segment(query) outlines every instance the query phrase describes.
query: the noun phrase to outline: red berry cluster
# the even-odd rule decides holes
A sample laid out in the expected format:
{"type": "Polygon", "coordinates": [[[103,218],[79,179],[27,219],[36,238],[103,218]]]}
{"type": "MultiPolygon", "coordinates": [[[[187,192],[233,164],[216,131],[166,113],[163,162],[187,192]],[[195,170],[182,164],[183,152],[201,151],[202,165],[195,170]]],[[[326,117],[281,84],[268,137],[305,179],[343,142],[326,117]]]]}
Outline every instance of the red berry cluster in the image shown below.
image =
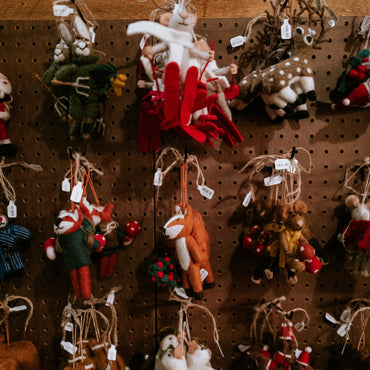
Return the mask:
{"type": "Polygon", "coordinates": [[[356,68],[351,70],[349,76],[350,74],[350,77],[359,81],[362,81],[366,79],[367,75],[367,67],[363,64],[369,62],[369,59],[370,58],[366,57],[362,59],[362,64],[361,64],[356,68]]]}
{"type": "Polygon", "coordinates": [[[244,238],[243,243],[244,248],[248,249],[258,255],[262,255],[264,252],[266,247],[269,243],[271,239],[271,232],[263,230],[263,227],[259,225],[255,225],[246,229],[244,238]]]}
{"type": "Polygon", "coordinates": [[[151,263],[149,264],[148,271],[149,276],[151,276],[151,280],[159,286],[165,287],[167,286],[172,287],[176,287],[180,281],[178,277],[173,258],[167,255],[163,256],[158,256],[154,255],[151,263]]]}

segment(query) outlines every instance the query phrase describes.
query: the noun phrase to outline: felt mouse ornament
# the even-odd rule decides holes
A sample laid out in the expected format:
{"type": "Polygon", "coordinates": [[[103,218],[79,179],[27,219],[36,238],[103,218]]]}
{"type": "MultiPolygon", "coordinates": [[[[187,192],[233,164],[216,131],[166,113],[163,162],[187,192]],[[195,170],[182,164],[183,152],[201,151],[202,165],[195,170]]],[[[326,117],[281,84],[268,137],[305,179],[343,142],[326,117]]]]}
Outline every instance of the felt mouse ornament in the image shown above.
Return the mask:
{"type": "Polygon", "coordinates": [[[289,59],[284,60],[265,69],[253,71],[242,79],[240,83],[240,93],[238,99],[243,100],[246,104],[250,103],[250,98],[260,96],[264,102],[266,111],[272,121],[280,121],[286,118],[292,117],[297,119],[308,118],[309,114],[306,103],[307,99],[311,101],[316,100],[315,86],[312,67],[309,62],[308,53],[314,42],[315,31],[307,27],[299,26],[294,28],[292,35],[294,46],[294,51],[289,59]]]}
{"type": "Polygon", "coordinates": [[[0,279],[7,275],[10,275],[24,270],[24,265],[20,256],[20,252],[29,242],[31,238],[31,234],[29,230],[21,226],[8,224],[8,219],[5,213],[5,205],[1,203],[0,206],[0,279]]]}
{"type": "Polygon", "coordinates": [[[209,289],[215,287],[214,278],[210,262],[210,242],[208,233],[205,227],[203,219],[199,212],[191,208],[189,204],[186,204],[182,210],[181,206],[175,206],[175,216],[171,217],[163,227],[164,236],[169,239],[175,241],[176,257],[182,269],[182,283],[187,295],[196,299],[202,299],[203,295],[203,289],[209,289]],[[201,278],[201,269],[204,269],[208,274],[203,285],[201,278]]]}
{"type": "Polygon", "coordinates": [[[47,82],[50,78],[50,74],[55,76],[49,82],[56,85],[69,86],[69,109],[68,113],[71,117],[72,123],[69,130],[69,138],[74,139],[80,137],[86,140],[89,139],[99,116],[99,103],[105,99],[105,93],[111,86],[117,95],[121,96],[121,90],[125,85],[126,76],[117,73],[116,68],[109,63],[105,64],[99,64],[99,54],[93,50],[93,43],[91,35],[87,26],[79,15],[74,14],[71,24],[64,21],[58,21],[58,29],[61,37],[62,43],[68,46],[71,51],[71,61],[61,66],[55,64],[55,68],[52,68],[45,78],[47,82]]]}
{"type": "Polygon", "coordinates": [[[11,93],[12,95],[12,87],[10,82],[4,74],[0,73],[0,155],[5,156],[12,155],[16,152],[16,148],[14,144],[12,144],[8,136],[6,126],[7,122],[10,118],[10,105],[13,99],[11,93]]]}
{"type": "Polygon", "coordinates": [[[342,232],[338,237],[342,242],[345,247],[346,255],[345,267],[356,273],[360,273],[366,277],[370,275],[370,262],[368,256],[370,244],[370,210],[367,204],[361,203],[357,195],[351,194],[345,200],[345,205],[351,212],[352,219],[342,232]]]}
{"type": "Polygon", "coordinates": [[[305,224],[304,214],[307,214],[307,206],[303,201],[297,200],[292,205],[288,204],[284,204],[282,207],[282,216],[284,220],[284,224],[276,234],[276,239],[266,248],[271,257],[278,258],[278,264],[281,269],[286,269],[289,281],[294,283],[298,280],[296,274],[305,270],[305,263],[300,261],[296,255],[298,246],[302,244],[308,244],[307,239],[303,236],[302,230],[305,224]]]}
{"type": "Polygon", "coordinates": [[[70,274],[74,290],[75,295],[79,298],[85,299],[90,297],[91,293],[91,289],[90,270],[89,265],[91,264],[90,251],[100,251],[104,248],[105,242],[105,237],[101,235],[94,235],[94,227],[92,223],[85,218],[81,210],[76,206],[74,210],[62,210],[59,215],[54,224],[54,231],[58,238],[49,238],[44,244],[44,248],[47,256],[50,260],[54,260],[57,254],[63,255],[66,267],[70,274]]]}
{"type": "Polygon", "coordinates": [[[85,217],[90,219],[96,228],[96,232],[104,236],[106,243],[103,250],[99,252],[99,277],[102,279],[107,279],[113,276],[115,271],[118,257],[118,251],[132,244],[133,241],[140,231],[140,224],[136,221],[129,221],[125,226],[124,230],[120,229],[118,222],[112,219],[113,204],[107,204],[104,206],[99,206],[89,203],[85,196],[80,204],[80,208],[85,217]]]}

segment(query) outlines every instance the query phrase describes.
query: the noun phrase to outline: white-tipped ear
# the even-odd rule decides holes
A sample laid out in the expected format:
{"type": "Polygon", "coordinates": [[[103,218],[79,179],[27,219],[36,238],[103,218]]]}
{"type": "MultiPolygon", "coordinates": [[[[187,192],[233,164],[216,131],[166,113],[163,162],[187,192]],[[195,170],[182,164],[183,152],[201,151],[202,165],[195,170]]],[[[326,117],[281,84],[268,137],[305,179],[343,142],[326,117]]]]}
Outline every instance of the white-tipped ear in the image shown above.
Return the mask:
{"type": "Polygon", "coordinates": [[[62,40],[63,41],[68,45],[72,45],[76,38],[76,35],[73,29],[67,24],[63,22],[59,22],[58,25],[57,24],[59,34],[62,40]]]}
{"type": "Polygon", "coordinates": [[[76,15],[75,15],[73,19],[73,27],[78,37],[83,39],[91,41],[91,36],[89,30],[87,26],[80,16],[76,15]]]}
{"type": "Polygon", "coordinates": [[[182,210],[180,206],[176,206],[175,209],[175,214],[182,215],[183,214],[182,210]]]}
{"type": "Polygon", "coordinates": [[[185,211],[182,213],[186,216],[188,213],[188,207],[186,207],[185,211]]]}

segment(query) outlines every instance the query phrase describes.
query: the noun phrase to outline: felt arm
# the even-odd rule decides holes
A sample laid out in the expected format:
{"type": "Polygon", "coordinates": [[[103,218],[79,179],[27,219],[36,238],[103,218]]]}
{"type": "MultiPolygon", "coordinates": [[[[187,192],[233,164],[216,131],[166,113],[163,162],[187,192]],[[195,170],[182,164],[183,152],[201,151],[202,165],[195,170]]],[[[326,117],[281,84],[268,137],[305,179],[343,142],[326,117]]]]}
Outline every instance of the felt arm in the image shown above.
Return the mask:
{"type": "Polygon", "coordinates": [[[77,70],[77,66],[75,65],[67,65],[62,67],[55,73],[55,77],[57,80],[64,81],[70,81],[74,80],[73,76],[74,74],[77,70]]]}
{"type": "Polygon", "coordinates": [[[195,47],[193,47],[189,50],[190,52],[190,54],[194,57],[208,61],[209,57],[209,52],[206,52],[199,49],[195,47]]]}
{"type": "Polygon", "coordinates": [[[47,256],[49,260],[54,260],[56,259],[56,255],[54,250],[56,243],[56,239],[52,237],[53,238],[49,238],[44,244],[44,249],[47,256]]]}
{"type": "Polygon", "coordinates": [[[58,70],[58,65],[55,61],[47,70],[44,74],[43,73],[42,79],[46,84],[50,84],[51,80],[53,79],[55,75],[58,70]]]}
{"type": "Polygon", "coordinates": [[[202,256],[199,250],[200,248],[199,244],[196,241],[191,235],[188,235],[186,238],[186,245],[190,255],[193,260],[197,263],[203,262],[202,261],[202,256]]]}

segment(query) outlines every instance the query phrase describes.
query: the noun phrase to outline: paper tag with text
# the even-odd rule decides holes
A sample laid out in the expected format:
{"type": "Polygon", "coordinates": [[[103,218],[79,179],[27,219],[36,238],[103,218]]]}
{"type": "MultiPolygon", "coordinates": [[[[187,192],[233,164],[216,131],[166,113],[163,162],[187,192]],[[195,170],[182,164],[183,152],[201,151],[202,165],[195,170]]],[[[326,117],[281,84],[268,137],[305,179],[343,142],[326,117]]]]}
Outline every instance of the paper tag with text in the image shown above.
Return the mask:
{"type": "Polygon", "coordinates": [[[252,196],[252,191],[249,191],[246,195],[244,199],[242,204],[244,207],[248,207],[249,204],[252,196]]]}
{"type": "Polygon", "coordinates": [[[277,185],[281,183],[282,183],[283,179],[282,177],[278,175],[279,176],[273,176],[265,178],[264,177],[264,182],[265,186],[270,186],[277,185]]]}
{"type": "Polygon", "coordinates": [[[200,185],[199,184],[198,189],[200,193],[200,194],[208,199],[212,199],[212,198],[214,194],[214,190],[210,188],[205,185],[200,185]]]}
{"type": "Polygon", "coordinates": [[[70,197],[70,199],[72,202],[79,203],[81,200],[83,192],[83,186],[82,188],[83,183],[80,181],[78,181],[76,185],[73,188],[70,197]]]}
{"type": "Polygon", "coordinates": [[[154,186],[160,186],[158,187],[162,186],[163,182],[163,177],[162,173],[161,168],[158,168],[154,175],[154,180],[153,182],[154,186]]]}
{"type": "Polygon", "coordinates": [[[9,203],[7,207],[7,214],[9,218],[16,218],[17,216],[17,208],[13,201],[9,201],[9,203]]]}
{"type": "Polygon", "coordinates": [[[291,39],[292,35],[291,28],[291,26],[289,22],[289,19],[285,18],[281,27],[281,38],[284,40],[291,39]]]}
{"type": "Polygon", "coordinates": [[[66,331],[71,332],[73,331],[73,323],[69,322],[67,323],[66,324],[64,328],[66,331]]]}
{"type": "Polygon", "coordinates": [[[235,48],[243,45],[246,41],[246,37],[240,35],[235,37],[234,37],[230,39],[230,43],[233,48],[235,48]]]}
{"type": "Polygon", "coordinates": [[[201,270],[200,268],[201,281],[204,281],[205,279],[208,275],[208,271],[202,268],[201,270]]]}
{"type": "Polygon", "coordinates": [[[70,182],[68,178],[65,178],[62,182],[62,191],[65,192],[70,192],[71,188],[70,182]]]}
{"type": "Polygon", "coordinates": [[[62,5],[54,4],[53,6],[53,10],[54,16],[59,17],[66,17],[70,14],[73,14],[74,10],[66,5],[62,5]]]}

